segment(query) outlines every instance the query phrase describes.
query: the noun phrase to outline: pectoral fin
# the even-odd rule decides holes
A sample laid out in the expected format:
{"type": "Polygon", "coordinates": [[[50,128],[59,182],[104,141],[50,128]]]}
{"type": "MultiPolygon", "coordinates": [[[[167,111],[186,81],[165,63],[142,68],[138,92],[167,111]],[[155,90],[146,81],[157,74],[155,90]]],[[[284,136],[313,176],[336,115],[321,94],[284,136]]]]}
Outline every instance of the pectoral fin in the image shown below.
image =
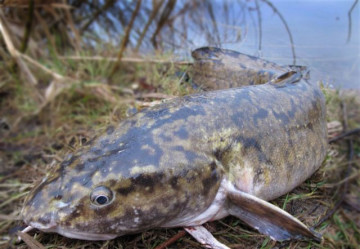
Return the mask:
{"type": "Polygon", "coordinates": [[[237,217],[256,229],[261,233],[265,234],[276,240],[302,239],[306,238],[315,240],[321,243],[321,235],[310,229],[300,221],[283,210],[261,199],[236,189],[235,187],[231,186],[228,190],[229,208],[228,212],[232,215],[237,217]]]}

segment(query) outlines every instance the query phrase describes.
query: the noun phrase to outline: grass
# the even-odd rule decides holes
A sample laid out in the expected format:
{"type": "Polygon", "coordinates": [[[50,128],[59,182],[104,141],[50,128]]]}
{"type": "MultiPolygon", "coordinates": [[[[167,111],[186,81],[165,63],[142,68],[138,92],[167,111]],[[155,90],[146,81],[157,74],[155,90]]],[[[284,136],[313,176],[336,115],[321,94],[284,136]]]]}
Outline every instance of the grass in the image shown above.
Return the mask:
{"type": "MultiPolygon", "coordinates": [[[[33,87],[27,87],[22,78],[10,73],[4,68],[0,68],[3,77],[0,83],[0,121],[0,137],[0,164],[4,166],[0,168],[0,248],[28,248],[25,243],[14,243],[14,233],[24,225],[18,218],[25,195],[31,188],[35,180],[42,178],[51,162],[60,160],[68,153],[79,147],[96,133],[103,131],[109,125],[115,125],[126,117],[131,108],[141,109],[160,99],[145,95],[155,93],[163,97],[185,95],[195,91],[183,75],[189,69],[184,66],[179,67],[173,64],[131,63],[122,64],[119,70],[110,81],[106,77],[113,64],[109,62],[95,61],[74,61],[62,59],[54,60],[50,59],[40,62],[53,71],[68,76],[71,80],[59,83],[64,85],[60,92],[43,105],[43,100],[39,99],[38,94],[44,94],[53,79],[40,70],[36,75],[40,83],[33,87]]],[[[355,176],[348,181],[348,193],[343,193],[341,182],[345,177],[347,165],[347,140],[343,139],[333,144],[329,148],[327,159],[319,170],[309,179],[290,193],[272,202],[297,217],[309,226],[313,226],[333,207],[340,196],[345,195],[344,201],[334,214],[316,229],[324,235],[324,242],[320,244],[303,241],[276,242],[252,229],[234,217],[228,217],[219,221],[207,223],[206,227],[220,241],[233,248],[356,248],[360,243],[360,214],[356,209],[360,204],[360,141],[354,139],[355,156],[349,176],[355,176]]],[[[29,234],[47,248],[154,248],[178,233],[182,228],[174,229],[155,229],[138,234],[125,236],[109,241],[93,242],[69,239],[56,234],[47,234],[39,232],[29,234]]],[[[360,123],[360,100],[349,94],[342,96],[336,91],[325,89],[328,112],[328,122],[343,120],[343,113],[340,107],[342,102],[346,102],[349,129],[358,127],[360,123]]],[[[190,235],[186,235],[167,248],[202,248],[190,235]]]]}

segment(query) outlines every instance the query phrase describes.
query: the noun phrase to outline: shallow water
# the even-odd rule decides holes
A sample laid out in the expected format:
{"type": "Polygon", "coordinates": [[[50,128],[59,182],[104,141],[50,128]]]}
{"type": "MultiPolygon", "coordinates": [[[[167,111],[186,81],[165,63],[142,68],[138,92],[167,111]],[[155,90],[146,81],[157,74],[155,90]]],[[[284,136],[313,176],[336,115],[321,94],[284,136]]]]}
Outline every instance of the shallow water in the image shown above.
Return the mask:
{"type": "MultiPolygon", "coordinates": [[[[352,11],[352,21],[351,36],[348,42],[349,28],[348,12],[355,1],[310,1],[302,0],[300,1],[274,1],[274,4],[287,22],[293,36],[296,59],[297,64],[308,66],[311,70],[311,76],[313,80],[320,80],[335,87],[346,88],[360,88],[360,9],[358,3],[352,11]]],[[[263,34],[262,53],[263,57],[283,64],[291,64],[293,60],[288,35],[278,16],[274,15],[272,10],[266,6],[262,8],[263,20],[263,34]]],[[[258,48],[255,45],[258,38],[253,34],[249,34],[249,39],[242,44],[228,47],[254,54],[258,48]]]]}

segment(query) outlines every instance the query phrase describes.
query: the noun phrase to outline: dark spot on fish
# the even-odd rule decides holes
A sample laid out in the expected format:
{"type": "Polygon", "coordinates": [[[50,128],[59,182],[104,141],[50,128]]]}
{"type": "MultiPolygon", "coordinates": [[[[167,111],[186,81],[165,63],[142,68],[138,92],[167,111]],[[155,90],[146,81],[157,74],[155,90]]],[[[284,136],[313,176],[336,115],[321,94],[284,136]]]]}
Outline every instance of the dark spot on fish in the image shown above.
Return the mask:
{"type": "Polygon", "coordinates": [[[80,163],[76,165],[75,168],[75,169],[78,173],[83,171],[85,167],[85,164],[84,163],[80,163]]]}
{"type": "Polygon", "coordinates": [[[256,150],[261,151],[261,147],[258,142],[255,138],[249,138],[240,136],[236,139],[243,145],[243,149],[244,147],[245,149],[251,147],[255,148],[256,150]]]}
{"type": "Polygon", "coordinates": [[[65,227],[72,227],[73,223],[73,219],[67,219],[60,224],[64,224],[65,227]]]}
{"type": "Polygon", "coordinates": [[[290,153],[288,149],[287,148],[285,151],[285,158],[287,158],[288,160],[290,153]]]}
{"type": "Polygon", "coordinates": [[[113,168],[113,173],[118,174],[120,173],[127,176],[131,175],[131,167],[128,165],[133,165],[134,161],[138,161],[141,159],[137,166],[142,167],[141,163],[143,162],[143,166],[148,165],[160,165],[160,160],[163,156],[163,152],[162,148],[158,145],[157,141],[154,141],[154,136],[148,133],[143,135],[144,131],[143,127],[132,127],[121,137],[121,141],[125,141],[126,146],[121,147],[118,145],[120,150],[127,149],[126,152],[112,155],[111,158],[107,157],[104,159],[108,162],[116,161],[119,164],[113,168]],[[147,145],[147,147],[152,148],[150,152],[147,148],[143,148],[144,145],[147,145]],[[134,137],[141,137],[141,141],[135,140],[134,137]]]}
{"type": "Polygon", "coordinates": [[[238,63],[238,65],[239,65],[241,69],[246,69],[247,67],[242,63],[238,63]]]}
{"type": "Polygon", "coordinates": [[[189,162],[193,162],[194,161],[200,157],[196,152],[189,150],[185,150],[183,146],[175,146],[171,149],[178,151],[183,152],[186,158],[189,162]]]}
{"type": "Polygon", "coordinates": [[[294,118],[297,111],[298,105],[296,105],[294,99],[292,98],[290,99],[291,105],[291,111],[290,109],[287,113],[287,116],[291,119],[293,119],[294,118]]]}
{"type": "Polygon", "coordinates": [[[136,177],[131,179],[132,183],[133,184],[138,187],[140,186],[148,188],[148,192],[153,192],[154,188],[155,185],[161,183],[161,179],[162,179],[164,175],[161,173],[152,175],[148,174],[141,174],[136,177]]]}
{"type": "MultiPolygon", "coordinates": [[[[65,222],[65,224],[72,224],[75,219],[81,216],[82,212],[86,211],[84,210],[85,211],[80,211],[82,210],[78,208],[74,210],[74,211],[67,215],[65,222]]],[[[83,204],[82,207],[84,207],[83,204]]]]}
{"type": "Polygon", "coordinates": [[[99,148],[95,147],[92,147],[89,151],[94,154],[99,156],[100,155],[103,153],[103,150],[99,148]]]}
{"type": "Polygon", "coordinates": [[[313,131],[313,125],[310,121],[307,125],[307,127],[313,131]]]}
{"type": "Polygon", "coordinates": [[[219,149],[216,149],[213,153],[216,159],[221,162],[223,157],[224,150],[222,150],[218,148],[219,149]]]}
{"type": "Polygon", "coordinates": [[[157,109],[151,110],[153,109],[148,109],[145,113],[145,117],[147,117],[151,119],[158,120],[156,119],[160,119],[169,114],[169,108],[160,108],[162,109],[157,109]]]}
{"type": "Polygon", "coordinates": [[[204,196],[207,196],[209,192],[219,181],[220,178],[216,163],[213,161],[210,165],[210,169],[211,171],[210,176],[202,180],[203,190],[202,192],[204,196]]]}
{"type": "MultiPolygon", "coordinates": [[[[67,158],[70,158],[66,160],[65,159],[62,163],[58,164],[60,165],[56,168],[55,173],[57,173],[53,175],[57,175],[52,181],[64,175],[65,168],[73,164],[79,157],[80,156],[70,154],[67,158]]],[[[51,182],[47,182],[48,185],[51,182]]]]}
{"type": "Polygon", "coordinates": [[[195,171],[193,172],[188,172],[185,177],[185,178],[187,182],[188,183],[192,183],[196,181],[196,177],[198,177],[194,174],[195,172],[195,171]]]}
{"type": "Polygon", "coordinates": [[[184,152],[185,150],[183,146],[179,145],[177,146],[172,147],[173,149],[174,150],[184,152]]]}
{"type": "Polygon", "coordinates": [[[257,113],[255,113],[253,117],[254,119],[255,125],[258,125],[258,119],[263,120],[261,119],[265,119],[268,115],[268,111],[262,108],[260,108],[257,113]]]}
{"type": "Polygon", "coordinates": [[[134,186],[132,185],[128,187],[123,187],[116,189],[116,193],[117,192],[122,195],[125,196],[126,196],[133,191],[134,191],[134,186]]]}
{"type": "Polygon", "coordinates": [[[48,225],[51,221],[51,213],[46,213],[44,214],[40,217],[37,219],[37,222],[44,224],[44,225],[48,225]]]}
{"type": "Polygon", "coordinates": [[[286,113],[282,112],[279,113],[273,110],[272,109],[273,114],[277,120],[281,120],[282,124],[286,125],[287,124],[291,121],[290,120],[286,113]]]}
{"type": "MultiPolygon", "coordinates": [[[[239,110],[239,111],[233,113],[233,115],[231,115],[231,119],[236,126],[241,127],[245,120],[249,119],[248,118],[244,111],[239,110]]],[[[231,108],[235,110],[236,110],[235,108],[241,109],[237,107],[239,106],[232,106],[234,107],[229,107],[231,108]]]]}
{"type": "Polygon", "coordinates": [[[107,135],[111,135],[114,131],[115,130],[114,126],[108,126],[106,130],[107,135]]]}
{"type": "Polygon", "coordinates": [[[210,165],[210,169],[211,171],[215,171],[217,167],[217,165],[215,161],[212,161],[210,165]]]}
{"type": "Polygon", "coordinates": [[[256,149],[257,151],[257,155],[259,162],[261,162],[265,163],[269,165],[274,165],[271,159],[271,150],[267,155],[264,151],[261,147],[261,146],[255,138],[248,138],[240,136],[236,139],[242,144],[242,150],[244,150],[244,152],[242,153],[246,154],[246,151],[250,149],[256,149]]]}
{"type": "Polygon", "coordinates": [[[171,185],[173,189],[178,190],[179,189],[178,182],[178,178],[176,177],[172,177],[170,180],[170,185],[171,185]]]}
{"type": "Polygon", "coordinates": [[[181,127],[176,131],[173,133],[180,138],[185,140],[186,138],[187,140],[189,135],[187,130],[186,128],[182,126],[183,127],[181,127]]]}
{"type": "MultiPolygon", "coordinates": [[[[223,162],[225,157],[226,157],[226,154],[232,150],[232,148],[236,143],[236,141],[228,141],[228,144],[224,147],[220,148],[216,148],[213,152],[213,154],[218,161],[223,162]]],[[[223,142],[224,142],[224,138],[220,138],[220,141],[223,142]]]]}
{"type": "Polygon", "coordinates": [[[203,189],[202,194],[206,197],[211,190],[213,186],[215,186],[218,182],[218,176],[216,172],[212,172],[210,177],[206,178],[203,180],[202,181],[203,189]]]}
{"type": "Polygon", "coordinates": [[[254,185],[258,183],[259,182],[261,182],[261,176],[262,176],[264,172],[262,168],[258,168],[255,172],[254,178],[253,181],[254,185]]]}
{"type": "Polygon", "coordinates": [[[314,99],[311,103],[311,105],[308,115],[310,120],[314,120],[318,118],[319,114],[320,104],[317,100],[314,99]]]}
{"type": "Polygon", "coordinates": [[[166,135],[163,133],[158,136],[164,141],[167,142],[171,142],[172,140],[172,136],[170,135],[166,135]]]}
{"type": "Polygon", "coordinates": [[[109,144],[109,139],[106,138],[99,141],[101,147],[104,147],[109,144]]]}
{"type": "Polygon", "coordinates": [[[96,156],[98,157],[94,157],[87,159],[87,162],[97,162],[99,160],[103,159],[103,156],[96,156]]]}

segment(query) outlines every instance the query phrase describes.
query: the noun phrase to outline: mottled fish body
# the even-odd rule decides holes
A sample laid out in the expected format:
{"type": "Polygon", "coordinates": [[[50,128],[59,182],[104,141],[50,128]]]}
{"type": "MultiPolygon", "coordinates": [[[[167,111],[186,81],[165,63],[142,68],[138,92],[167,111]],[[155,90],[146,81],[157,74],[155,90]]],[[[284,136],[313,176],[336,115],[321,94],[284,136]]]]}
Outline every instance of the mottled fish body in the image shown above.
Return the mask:
{"type": "Polygon", "coordinates": [[[242,83],[252,86],[210,91],[169,100],[156,106],[142,111],[123,121],[115,128],[109,128],[106,133],[90,142],[54,168],[28,196],[22,212],[25,223],[44,231],[59,233],[67,237],[85,239],[110,239],[121,235],[158,227],[195,226],[230,215],[235,215],[265,234],[277,239],[302,238],[317,238],[317,234],[282,210],[266,202],[288,192],[308,178],[321,164],[326,154],[327,138],[324,97],[318,87],[304,79],[302,73],[232,51],[213,48],[204,48],[193,51],[194,63],[193,80],[205,88],[235,87],[242,83]]]}

